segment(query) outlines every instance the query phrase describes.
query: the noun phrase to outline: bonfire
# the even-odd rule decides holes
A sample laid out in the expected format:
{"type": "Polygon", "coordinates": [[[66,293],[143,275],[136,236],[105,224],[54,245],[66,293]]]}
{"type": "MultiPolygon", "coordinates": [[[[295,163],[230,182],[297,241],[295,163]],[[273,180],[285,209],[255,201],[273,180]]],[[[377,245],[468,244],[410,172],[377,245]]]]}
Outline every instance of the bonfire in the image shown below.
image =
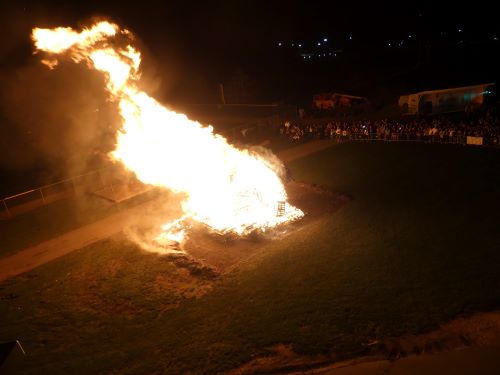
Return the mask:
{"type": "Polygon", "coordinates": [[[243,236],[255,231],[265,231],[304,216],[302,211],[288,203],[286,191],[282,180],[285,174],[284,165],[274,155],[235,147],[222,136],[215,133],[212,126],[205,126],[167,108],[145,92],[139,89],[141,54],[134,46],[134,37],[131,32],[107,21],[101,21],[79,31],[66,27],[48,29],[34,28],[32,35],[37,51],[45,53],[42,62],[51,69],[56,69],[60,57],[70,58],[76,63],[82,63],[104,74],[106,89],[111,100],[118,102],[122,123],[116,137],[116,146],[109,157],[121,163],[143,183],[169,189],[182,195],[182,217],[165,224],[162,232],[156,239],[159,243],[171,241],[179,244],[187,238],[189,221],[198,222],[219,233],[230,233],[243,236]]]}

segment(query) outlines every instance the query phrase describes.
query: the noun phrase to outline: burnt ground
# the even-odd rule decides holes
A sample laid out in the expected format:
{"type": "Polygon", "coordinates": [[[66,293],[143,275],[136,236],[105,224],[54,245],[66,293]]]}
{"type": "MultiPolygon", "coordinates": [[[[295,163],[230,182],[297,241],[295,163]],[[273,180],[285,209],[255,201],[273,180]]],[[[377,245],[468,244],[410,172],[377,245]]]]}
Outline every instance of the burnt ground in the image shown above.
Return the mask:
{"type": "Polygon", "coordinates": [[[226,273],[239,263],[259,252],[267,242],[279,239],[301,229],[308,224],[321,219],[324,215],[329,214],[338,210],[351,199],[347,194],[335,192],[328,188],[316,185],[292,181],[285,186],[291,204],[301,209],[305,214],[303,218],[277,227],[265,233],[253,233],[244,237],[214,234],[200,228],[191,232],[188,240],[183,248],[187,255],[204,267],[208,267],[219,273],[226,273]]]}
{"type": "MultiPolygon", "coordinates": [[[[259,254],[265,245],[272,241],[279,240],[293,233],[302,229],[312,223],[322,219],[322,217],[333,213],[349,202],[351,198],[348,194],[336,192],[326,187],[300,182],[290,181],[286,186],[289,202],[303,211],[305,215],[301,219],[281,225],[264,233],[255,232],[246,236],[226,235],[216,234],[200,224],[194,226],[190,229],[187,242],[181,248],[174,246],[171,253],[162,254],[161,257],[175,265],[179,270],[194,279],[203,281],[209,285],[218,280],[221,275],[229,272],[243,262],[259,254]]],[[[133,226],[134,239],[144,243],[146,247],[150,247],[149,242],[146,238],[153,236],[156,231],[151,230],[151,226],[159,227],[163,222],[163,218],[153,215],[140,226],[133,226]]],[[[154,244],[150,250],[161,253],[165,248],[155,249],[154,244]]],[[[197,297],[212,289],[207,287],[197,297]]]]}

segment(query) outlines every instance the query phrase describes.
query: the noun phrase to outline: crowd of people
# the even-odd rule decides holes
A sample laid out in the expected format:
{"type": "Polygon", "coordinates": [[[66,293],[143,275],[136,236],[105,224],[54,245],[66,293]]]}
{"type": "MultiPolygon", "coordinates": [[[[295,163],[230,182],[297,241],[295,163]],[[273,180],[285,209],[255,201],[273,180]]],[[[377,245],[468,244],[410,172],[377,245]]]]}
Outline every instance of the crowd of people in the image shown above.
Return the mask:
{"type": "Polygon", "coordinates": [[[462,113],[430,117],[413,117],[376,120],[342,120],[284,121],[279,133],[294,141],[317,139],[335,139],[339,140],[348,139],[411,140],[433,141],[447,143],[466,143],[468,136],[481,137],[481,144],[500,146],[500,108],[490,108],[476,113],[462,113]]]}

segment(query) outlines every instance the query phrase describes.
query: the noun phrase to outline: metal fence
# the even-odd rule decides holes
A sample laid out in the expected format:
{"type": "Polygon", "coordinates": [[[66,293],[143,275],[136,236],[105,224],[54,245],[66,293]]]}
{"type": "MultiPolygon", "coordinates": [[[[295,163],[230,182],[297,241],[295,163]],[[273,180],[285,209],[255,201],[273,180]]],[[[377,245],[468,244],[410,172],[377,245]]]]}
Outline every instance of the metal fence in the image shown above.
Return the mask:
{"type": "Polygon", "coordinates": [[[487,137],[479,136],[455,135],[451,136],[445,135],[431,135],[401,134],[396,133],[388,134],[382,134],[374,133],[364,134],[355,133],[340,135],[335,134],[329,137],[324,136],[320,137],[313,135],[305,135],[297,142],[306,142],[315,139],[322,139],[331,140],[337,143],[358,141],[367,142],[415,142],[428,143],[445,144],[468,145],[483,147],[491,147],[496,148],[500,147],[500,143],[495,139],[491,139],[487,137]]]}
{"type": "Polygon", "coordinates": [[[309,133],[307,131],[298,139],[293,139],[291,135],[282,134],[282,125],[279,117],[272,117],[260,122],[241,126],[231,129],[231,132],[227,132],[223,135],[227,137],[233,142],[258,143],[267,138],[267,139],[279,136],[290,138],[290,142],[299,143],[317,139],[330,140],[338,143],[340,142],[363,141],[367,142],[378,141],[414,142],[433,143],[468,145],[470,138],[481,139],[481,143],[476,145],[492,147],[500,147],[500,143],[498,139],[491,139],[487,137],[480,136],[454,135],[428,135],[412,133],[398,133],[394,132],[389,134],[381,133],[353,133],[325,135],[317,132],[309,133]]]}
{"type": "Polygon", "coordinates": [[[23,213],[56,201],[71,198],[89,193],[95,193],[105,189],[113,190],[117,186],[123,184],[126,179],[131,176],[125,174],[121,168],[113,167],[109,167],[83,174],[61,181],[7,197],[1,200],[0,209],[0,219],[6,219],[23,213]]]}
{"type": "Polygon", "coordinates": [[[467,136],[462,135],[456,136],[423,135],[407,134],[401,134],[395,133],[388,135],[383,135],[375,133],[370,133],[368,134],[357,134],[335,135],[325,139],[329,139],[336,142],[350,142],[354,141],[375,142],[414,142],[431,143],[450,144],[467,145],[467,136]]]}

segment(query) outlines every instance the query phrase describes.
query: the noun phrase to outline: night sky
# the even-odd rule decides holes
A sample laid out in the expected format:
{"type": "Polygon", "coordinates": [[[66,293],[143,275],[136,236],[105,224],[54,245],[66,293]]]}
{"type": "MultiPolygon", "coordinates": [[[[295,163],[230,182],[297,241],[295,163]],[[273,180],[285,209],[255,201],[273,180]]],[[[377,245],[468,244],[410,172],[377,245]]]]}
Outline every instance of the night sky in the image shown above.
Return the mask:
{"type": "Polygon", "coordinates": [[[371,83],[360,85],[359,80],[371,75],[380,74],[377,69],[391,67],[396,72],[412,70],[415,65],[436,65],[440,71],[459,70],[450,79],[458,84],[470,81],[495,78],[492,59],[496,64],[500,41],[493,39],[500,37],[497,17],[491,6],[460,3],[412,2],[385,2],[317,1],[313,2],[283,1],[220,1],[216,2],[164,1],[110,2],[100,1],[71,2],[67,1],[17,2],[3,3],[1,28],[3,36],[0,54],[2,66],[23,64],[31,51],[29,31],[34,25],[50,27],[61,25],[77,26],[87,24],[94,17],[107,17],[127,27],[135,33],[143,43],[145,53],[144,70],[148,69],[158,75],[162,82],[161,96],[169,100],[192,97],[201,102],[214,100],[211,90],[219,81],[227,83],[242,76],[259,89],[253,100],[298,100],[302,89],[315,90],[339,87],[347,91],[366,90],[371,83]],[[300,61],[300,53],[330,52],[341,49],[337,60],[322,61],[317,58],[309,64],[300,61]],[[324,38],[328,38],[328,49],[319,51],[312,47],[324,38]],[[299,84],[293,87],[284,83],[300,77],[300,81],[309,80],[308,84],[299,84]],[[291,48],[291,43],[303,45],[301,51],[291,48]],[[487,64],[487,69],[480,74],[473,71],[487,64]],[[334,70],[342,70],[341,77],[335,75],[334,70]],[[286,48],[276,48],[281,41],[286,48]]]}

